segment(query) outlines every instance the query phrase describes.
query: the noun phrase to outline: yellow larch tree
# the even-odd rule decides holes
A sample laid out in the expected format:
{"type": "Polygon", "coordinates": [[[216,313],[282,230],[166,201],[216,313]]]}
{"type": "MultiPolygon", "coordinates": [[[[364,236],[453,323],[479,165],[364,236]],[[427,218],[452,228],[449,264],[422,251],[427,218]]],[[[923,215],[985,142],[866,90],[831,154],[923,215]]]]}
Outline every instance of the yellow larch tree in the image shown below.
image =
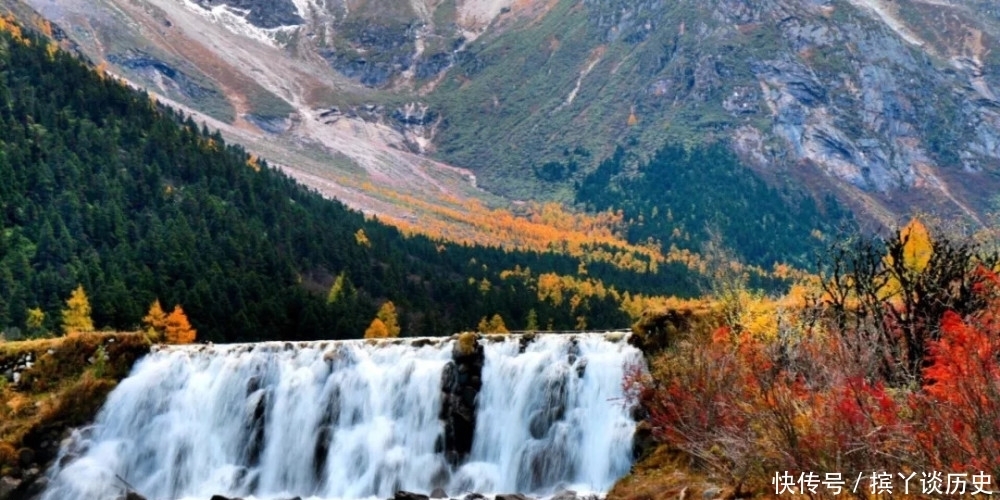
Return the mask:
{"type": "Polygon", "coordinates": [[[142,317],[142,321],[151,337],[157,340],[162,340],[166,328],[167,320],[167,315],[163,309],[158,299],[152,303],[146,316],[142,317]]]}
{"type": "Polygon", "coordinates": [[[386,301],[380,308],[376,315],[376,319],[380,320],[384,325],[388,333],[387,337],[398,337],[400,333],[401,329],[399,325],[397,313],[394,303],[391,301],[386,301]]]}
{"type": "Polygon", "coordinates": [[[91,307],[87,296],[82,285],[78,285],[66,302],[67,306],[62,312],[62,322],[63,330],[65,334],[77,333],[85,331],[94,331],[94,326],[91,317],[91,307]]]}
{"type": "Polygon", "coordinates": [[[502,318],[499,314],[494,314],[488,321],[486,317],[482,317],[477,327],[480,333],[509,333],[502,318]]]}

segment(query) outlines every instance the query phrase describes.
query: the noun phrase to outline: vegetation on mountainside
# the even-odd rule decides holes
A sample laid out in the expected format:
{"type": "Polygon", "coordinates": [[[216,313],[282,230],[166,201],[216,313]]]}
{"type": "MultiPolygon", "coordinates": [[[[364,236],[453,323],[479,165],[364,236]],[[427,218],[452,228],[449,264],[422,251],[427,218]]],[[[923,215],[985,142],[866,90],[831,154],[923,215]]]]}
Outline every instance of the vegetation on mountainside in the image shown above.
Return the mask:
{"type": "Polygon", "coordinates": [[[646,162],[630,167],[638,161],[620,149],[578,184],[576,200],[592,210],[620,210],[625,220],[628,240],[633,243],[656,241],[662,246],[698,251],[714,239],[737,252],[747,262],[767,267],[783,262],[810,268],[823,248],[822,233],[832,233],[841,224],[849,222],[849,218],[831,198],[821,210],[810,196],[795,197],[769,186],[750,170],[743,167],[733,153],[721,143],[687,148],[679,144],[667,143],[646,162]]]}
{"type": "Polygon", "coordinates": [[[518,267],[561,276],[583,276],[624,293],[652,295],[696,293],[692,273],[683,262],[651,266],[649,252],[632,257],[645,262],[640,273],[611,260],[589,262],[555,251],[515,251],[438,242],[424,236],[410,236],[309,192],[278,171],[170,109],[89,68],[35,36],[9,30],[0,37],[0,201],[0,327],[10,336],[18,331],[36,334],[57,331],[66,296],[80,285],[87,293],[94,327],[126,330],[137,329],[152,302],[181,305],[199,339],[214,341],[359,337],[383,302],[395,303],[401,335],[441,335],[475,327],[481,318],[499,314],[510,329],[524,328],[533,310],[535,323],[556,329],[621,327],[630,316],[613,296],[586,296],[573,303],[540,298],[534,280],[504,281],[502,271],[518,267]]]}
{"type": "MultiPolygon", "coordinates": [[[[974,474],[1000,475],[1000,257],[983,248],[933,235],[916,220],[886,240],[860,239],[833,251],[820,276],[798,285],[782,300],[756,296],[740,286],[721,286],[714,311],[697,324],[689,322],[667,335],[664,325],[679,324],[665,313],[643,322],[639,341],[656,338],[663,349],[651,357],[649,374],[634,370],[627,385],[647,414],[647,431],[663,453],[674,458],[674,466],[710,475],[745,493],[775,491],[775,472],[791,476],[792,493],[801,493],[800,474],[841,474],[850,479],[866,473],[860,492],[875,494],[871,473],[889,471],[900,494],[903,484],[893,474],[931,472],[963,474],[970,489],[974,474]]],[[[612,498],[635,498],[643,489],[636,478],[624,481],[612,498]]],[[[660,481],[669,471],[663,470],[645,480],[660,481]]]]}

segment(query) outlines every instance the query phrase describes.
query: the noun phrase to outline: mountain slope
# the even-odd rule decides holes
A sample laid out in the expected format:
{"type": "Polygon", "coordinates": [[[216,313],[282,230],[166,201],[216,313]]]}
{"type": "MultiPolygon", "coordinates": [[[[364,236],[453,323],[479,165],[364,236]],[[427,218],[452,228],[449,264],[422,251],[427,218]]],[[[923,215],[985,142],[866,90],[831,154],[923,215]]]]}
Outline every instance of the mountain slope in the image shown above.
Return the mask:
{"type": "Polygon", "coordinates": [[[418,236],[412,237],[307,190],[277,170],[143,94],[96,72],[39,37],[24,33],[3,18],[0,33],[0,225],[0,329],[11,333],[20,328],[35,334],[59,331],[60,313],[71,290],[81,283],[91,298],[94,323],[99,327],[134,329],[154,299],[183,306],[202,339],[215,341],[359,337],[384,301],[394,301],[405,335],[441,335],[475,327],[481,318],[500,314],[511,328],[524,328],[533,309],[537,327],[574,328],[583,321],[594,328],[621,327],[630,321],[617,290],[569,298],[570,290],[557,288],[558,301],[541,294],[543,273],[557,279],[588,273],[578,279],[632,293],[692,293],[690,275],[680,264],[660,266],[644,260],[641,272],[549,252],[510,252],[499,249],[442,243],[418,236]],[[43,312],[41,324],[27,320],[31,308],[43,312]]]}
{"type": "Polygon", "coordinates": [[[576,186],[619,146],[634,154],[633,171],[669,142],[697,145],[723,142],[757,175],[788,196],[782,209],[795,213],[796,199],[805,194],[820,202],[832,198],[875,226],[891,224],[901,216],[920,210],[972,225],[987,224],[1000,183],[1000,104],[994,90],[1000,78],[1000,57],[989,49],[1000,34],[998,10],[985,0],[813,0],[713,1],[607,0],[381,0],[295,1],[26,0],[48,18],[61,24],[84,52],[140,86],[209,115],[209,124],[278,164],[303,181],[353,206],[402,221],[429,220],[456,223],[443,213],[475,199],[490,207],[506,207],[510,199],[574,200],[576,186]]]}

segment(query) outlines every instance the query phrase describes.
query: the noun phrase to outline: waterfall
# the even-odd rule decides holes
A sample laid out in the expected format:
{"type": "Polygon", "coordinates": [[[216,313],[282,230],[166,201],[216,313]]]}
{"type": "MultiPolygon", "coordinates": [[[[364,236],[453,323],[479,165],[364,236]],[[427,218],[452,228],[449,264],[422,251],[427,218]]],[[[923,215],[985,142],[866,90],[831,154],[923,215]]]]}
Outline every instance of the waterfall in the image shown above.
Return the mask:
{"type": "Polygon", "coordinates": [[[131,374],[112,392],[93,425],[73,433],[52,469],[44,500],[83,500],[116,498],[125,482],[151,500],[206,499],[215,494],[266,499],[299,496],[317,499],[391,498],[398,489],[426,493],[438,487],[454,498],[470,492],[487,493],[519,492],[546,495],[563,488],[594,492],[605,492],[630,466],[634,425],[622,394],[622,379],[629,364],[640,362],[641,354],[616,335],[590,334],[550,335],[529,339],[514,335],[480,338],[483,356],[481,386],[475,398],[475,426],[471,450],[457,462],[446,460],[442,376],[453,364],[454,339],[411,339],[376,342],[357,341],[162,347],[137,363],[131,374]]]}

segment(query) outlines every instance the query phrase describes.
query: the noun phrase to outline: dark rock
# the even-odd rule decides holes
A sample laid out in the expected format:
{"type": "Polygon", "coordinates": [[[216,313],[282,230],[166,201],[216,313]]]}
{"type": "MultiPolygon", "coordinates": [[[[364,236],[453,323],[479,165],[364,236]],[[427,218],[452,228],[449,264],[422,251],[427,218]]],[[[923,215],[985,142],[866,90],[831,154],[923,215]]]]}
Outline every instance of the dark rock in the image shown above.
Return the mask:
{"type": "Polygon", "coordinates": [[[35,452],[29,448],[21,448],[18,452],[18,461],[22,468],[26,468],[30,467],[35,460],[35,452]]]}
{"type": "Polygon", "coordinates": [[[447,494],[442,488],[438,487],[433,489],[430,494],[430,498],[437,499],[448,498],[447,494]]]}
{"type": "Polygon", "coordinates": [[[470,493],[463,498],[463,500],[484,500],[487,498],[483,495],[478,493],[470,493]]]}
{"type": "Polygon", "coordinates": [[[475,414],[476,400],[482,384],[482,368],[485,361],[484,349],[478,341],[469,342],[460,338],[452,353],[452,361],[446,366],[441,378],[442,396],[442,407],[439,416],[444,425],[444,433],[443,452],[452,465],[458,465],[471,451],[476,422],[475,414]]]}
{"type": "Polygon", "coordinates": [[[125,500],[147,500],[146,497],[145,497],[140,494],[133,491],[129,491],[125,496],[125,500]]]}
{"type": "Polygon", "coordinates": [[[427,338],[419,338],[421,339],[416,339],[410,342],[410,347],[418,349],[429,345],[433,345],[437,342],[435,339],[427,338]]]}
{"type": "Polygon", "coordinates": [[[633,458],[637,460],[643,457],[650,451],[654,449],[657,445],[653,435],[652,428],[644,419],[637,424],[633,437],[633,458]]]}
{"type": "Polygon", "coordinates": [[[513,493],[511,494],[499,494],[495,496],[495,500],[534,500],[531,498],[519,493],[513,493]]]}
{"type": "Polygon", "coordinates": [[[232,498],[221,495],[213,495],[210,500],[242,500],[241,498],[235,497],[232,498]]]}
{"type": "Polygon", "coordinates": [[[404,491],[397,491],[394,496],[394,500],[429,500],[430,497],[422,494],[404,491]]]}
{"type": "Polygon", "coordinates": [[[535,340],[536,336],[535,332],[529,332],[522,335],[519,340],[519,352],[524,353],[527,347],[535,340]]]}
{"type": "Polygon", "coordinates": [[[428,79],[436,76],[449,67],[453,61],[453,56],[449,53],[435,53],[418,61],[416,65],[416,78],[423,80],[428,79]]]}

